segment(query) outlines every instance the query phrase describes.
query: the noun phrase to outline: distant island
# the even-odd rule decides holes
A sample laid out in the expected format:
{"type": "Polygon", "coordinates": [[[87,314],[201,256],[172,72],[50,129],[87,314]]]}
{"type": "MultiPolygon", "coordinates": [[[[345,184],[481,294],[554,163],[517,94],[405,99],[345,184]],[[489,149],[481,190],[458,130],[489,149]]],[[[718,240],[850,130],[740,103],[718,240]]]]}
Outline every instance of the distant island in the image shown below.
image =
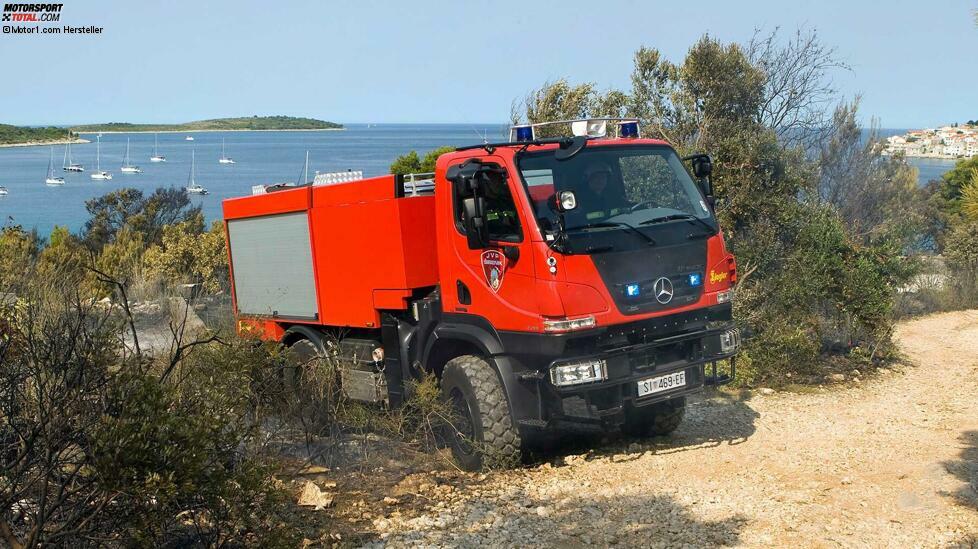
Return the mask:
{"type": "Polygon", "coordinates": [[[938,128],[912,130],[903,135],[891,136],[886,139],[884,153],[889,154],[901,153],[908,157],[942,158],[946,159],[967,158],[978,156],[978,121],[970,121],[961,125],[955,124],[938,128]]]}
{"type": "Polygon", "coordinates": [[[86,142],[62,127],[31,127],[0,124],[0,146],[23,146],[53,144],[63,144],[71,140],[71,143],[86,142]]]}
{"type": "Polygon", "coordinates": [[[219,118],[178,124],[139,124],[118,122],[72,126],[71,130],[78,133],[87,133],[104,132],[113,133],[146,132],[234,131],[277,130],[329,130],[344,129],[342,124],[310,118],[285,116],[253,116],[251,117],[219,118]]]}

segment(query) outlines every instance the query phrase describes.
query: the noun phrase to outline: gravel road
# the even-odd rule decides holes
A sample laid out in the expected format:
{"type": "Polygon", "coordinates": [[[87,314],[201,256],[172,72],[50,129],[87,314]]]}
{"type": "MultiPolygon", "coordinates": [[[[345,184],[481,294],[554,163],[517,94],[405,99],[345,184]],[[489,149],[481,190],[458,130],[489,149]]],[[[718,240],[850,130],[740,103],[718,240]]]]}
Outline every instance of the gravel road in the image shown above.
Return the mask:
{"type": "Polygon", "coordinates": [[[701,397],[691,402],[684,425],[669,438],[638,443],[624,440],[583,455],[558,454],[542,465],[480,476],[462,484],[426,481],[418,487],[420,506],[393,505],[372,523],[385,546],[539,546],[572,547],[617,545],[662,547],[718,545],[832,547],[978,547],[978,310],[930,316],[899,325],[896,336],[911,365],[882,371],[863,382],[852,381],[807,392],[701,397]]]}

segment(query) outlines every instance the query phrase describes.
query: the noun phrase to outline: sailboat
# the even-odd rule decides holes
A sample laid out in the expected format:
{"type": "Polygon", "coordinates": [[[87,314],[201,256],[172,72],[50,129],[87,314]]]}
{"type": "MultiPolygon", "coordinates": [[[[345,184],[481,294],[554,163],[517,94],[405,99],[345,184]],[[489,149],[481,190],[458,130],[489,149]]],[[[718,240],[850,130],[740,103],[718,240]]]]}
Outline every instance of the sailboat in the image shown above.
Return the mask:
{"type": "Polygon", "coordinates": [[[225,148],[225,141],[222,137],[222,153],[219,159],[219,164],[234,164],[235,162],[234,160],[226,155],[225,148]]]}
{"type": "Polygon", "coordinates": [[[163,155],[159,154],[158,149],[158,134],[154,134],[154,152],[150,159],[151,162],[165,162],[167,158],[163,155]]]}
{"type": "Polygon", "coordinates": [[[185,137],[186,142],[187,141],[194,141],[194,137],[188,135],[188,136],[185,137]]]}
{"type": "Polygon", "coordinates": [[[96,171],[90,174],[91,179],[100,180],[111,180],[112,176],[109,172],[100,170],[100,134],[97,138],[97,142],[96,171]]]}
{"type": "Polygon", "coordinates": [[[195,149],[192,152],[192,161],[187,188],[186,191],[191,194],[195,194],[204,195],[208,194],[207,189],[195,182],[195,149]]]}
{"type": "Polygon", "coordinates": [[[127,144],[126,151],[123,164],[121,168],[121,173],[142,173],[142,170],[137,166],[132,165],[130,162],[130,158],[129,154],[130,150],[130,141],[127,137],[127,144]]]}
{"type": "Polygon", "coordinates": [[[71,150],[71,136],[70,132],[69,132],[63,164],[63,170],[70,172],[83,172],[85,167],[72,161],[71,150]]]}
{"type": "Polygon", "coordinates": [[[306,184],[309,182],[308,175],[309,156],[309,152],[307,149],[305,156],[305,161],[303,169],[299,176],[299,181],[295,182],[297,186],[301,186],[306,184]]]}
{"type": "Polygon", "coordinates": [[[53,160],[53,146],[50,149],[49,163],[45,183],[52,186],[60,185],[64,185],[65,181],[63,177],[57,177],[55,176],[53,160]]]}

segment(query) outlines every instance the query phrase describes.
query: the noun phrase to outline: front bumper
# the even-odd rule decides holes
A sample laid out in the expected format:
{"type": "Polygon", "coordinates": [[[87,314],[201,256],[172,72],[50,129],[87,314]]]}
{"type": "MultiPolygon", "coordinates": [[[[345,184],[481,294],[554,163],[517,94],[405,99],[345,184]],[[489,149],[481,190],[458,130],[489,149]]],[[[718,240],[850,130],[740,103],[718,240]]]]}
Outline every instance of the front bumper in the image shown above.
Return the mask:
{"type": "Polygon", "coordinates": [[[717,345],[726,328],[694,332],[597,355],[607,362],[608,379],[589,383],[558,387],[549,382],[541,388],[549,419],[561,422],[581,422],[621,424],[628,407],[641,407],[698,392],[706,385],[727,383],[733,378],[728,377],[718,379],[714,371],[712,376],[706,375],[706,365],[734,357],[736,351],[729,353],[711,352],[711,348],[717,345]],[[685,385],[639,397],[638,388],[641,381],[674,373],[685,371],[685,385]]]}
{"type": "Polygon", "coordinates": [[[717,310],[702,312],[695,323],[666,318],[662,324],[683,327],[682,331],[650,331],[647,326],[631,326],[632,333],[622,338],[622,327],[617,327],[614,337],[598,337],[565,346],[563,353],[556,356],[527,355],[521,358],[521,368],[514,372],[524,402],[512,403],[517,422],[525,427],[549,428],[568,423],[609,427],[622,424],[628,409],[644,406],[698,392],[706,385],[724,384],[732,380],[732,376],[716,376],[715,362],[735,357],[736,348],[721,345],[721,336],[732,329],[733,325],[721,307],[717,310]],[[594,360],[603,361],[606,379],[575,385],[555,386],[551,377],[551,369],[559,365],[594,360]],[[680,371],[685,371],[685,385],[639,397],[638,382],[680,371]],[[712,375],[707,375],[707,365],[712,365],[712,375]],[[528,397],[535,400],[530,407],[528,397]]]}

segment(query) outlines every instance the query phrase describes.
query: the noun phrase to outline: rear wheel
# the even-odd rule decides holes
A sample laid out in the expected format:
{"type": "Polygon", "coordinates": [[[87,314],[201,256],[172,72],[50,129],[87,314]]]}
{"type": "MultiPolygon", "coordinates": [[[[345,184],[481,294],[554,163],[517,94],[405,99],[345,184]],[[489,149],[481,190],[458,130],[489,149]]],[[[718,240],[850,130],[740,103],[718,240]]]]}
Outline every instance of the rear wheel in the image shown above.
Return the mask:
{"type": "Polygon", "coordinates": [[[301,390],[304,371],[313,366],[312,362],[321,356],[318,347],[310,339],[300,339],[292,344],[289,348],[291,355],[290,359],[283,367],[280,375],[284,388],[296,394],[301,390]]]}
{"type": "Polygon", "coordinates": [[[284,399],[292,413],[305,422],[324,428],[329,425],[330,406],[338,397],[339,380],[328,378],[334,374],[328,367],[319,346],[311,339],[299,339],[289,346],[289,357],[280,371],[280,380],[285,394],[284,399]]]}
{"type": "Polygon", "coordinates": [[[633,408],[627,411],[625,424],[623,430],[631,436],[643,437],[662,436],[670,434],[678,428],[684,418],[686,402],[685,396],[638,408],[633,408]]]}
{"type": "Polygon", "coordinates": [[[507,397],[495,369],[485,360],[476,356],[467,355],[453,359],[446,364],[441,380],[443,397],[450,403],[454,414],[448,429],[447,438],[455,458],[464,469],[474,471],[487,467],[504,467],[517,464],[521,457],[521,437],[511,415],[507,397]]]}

